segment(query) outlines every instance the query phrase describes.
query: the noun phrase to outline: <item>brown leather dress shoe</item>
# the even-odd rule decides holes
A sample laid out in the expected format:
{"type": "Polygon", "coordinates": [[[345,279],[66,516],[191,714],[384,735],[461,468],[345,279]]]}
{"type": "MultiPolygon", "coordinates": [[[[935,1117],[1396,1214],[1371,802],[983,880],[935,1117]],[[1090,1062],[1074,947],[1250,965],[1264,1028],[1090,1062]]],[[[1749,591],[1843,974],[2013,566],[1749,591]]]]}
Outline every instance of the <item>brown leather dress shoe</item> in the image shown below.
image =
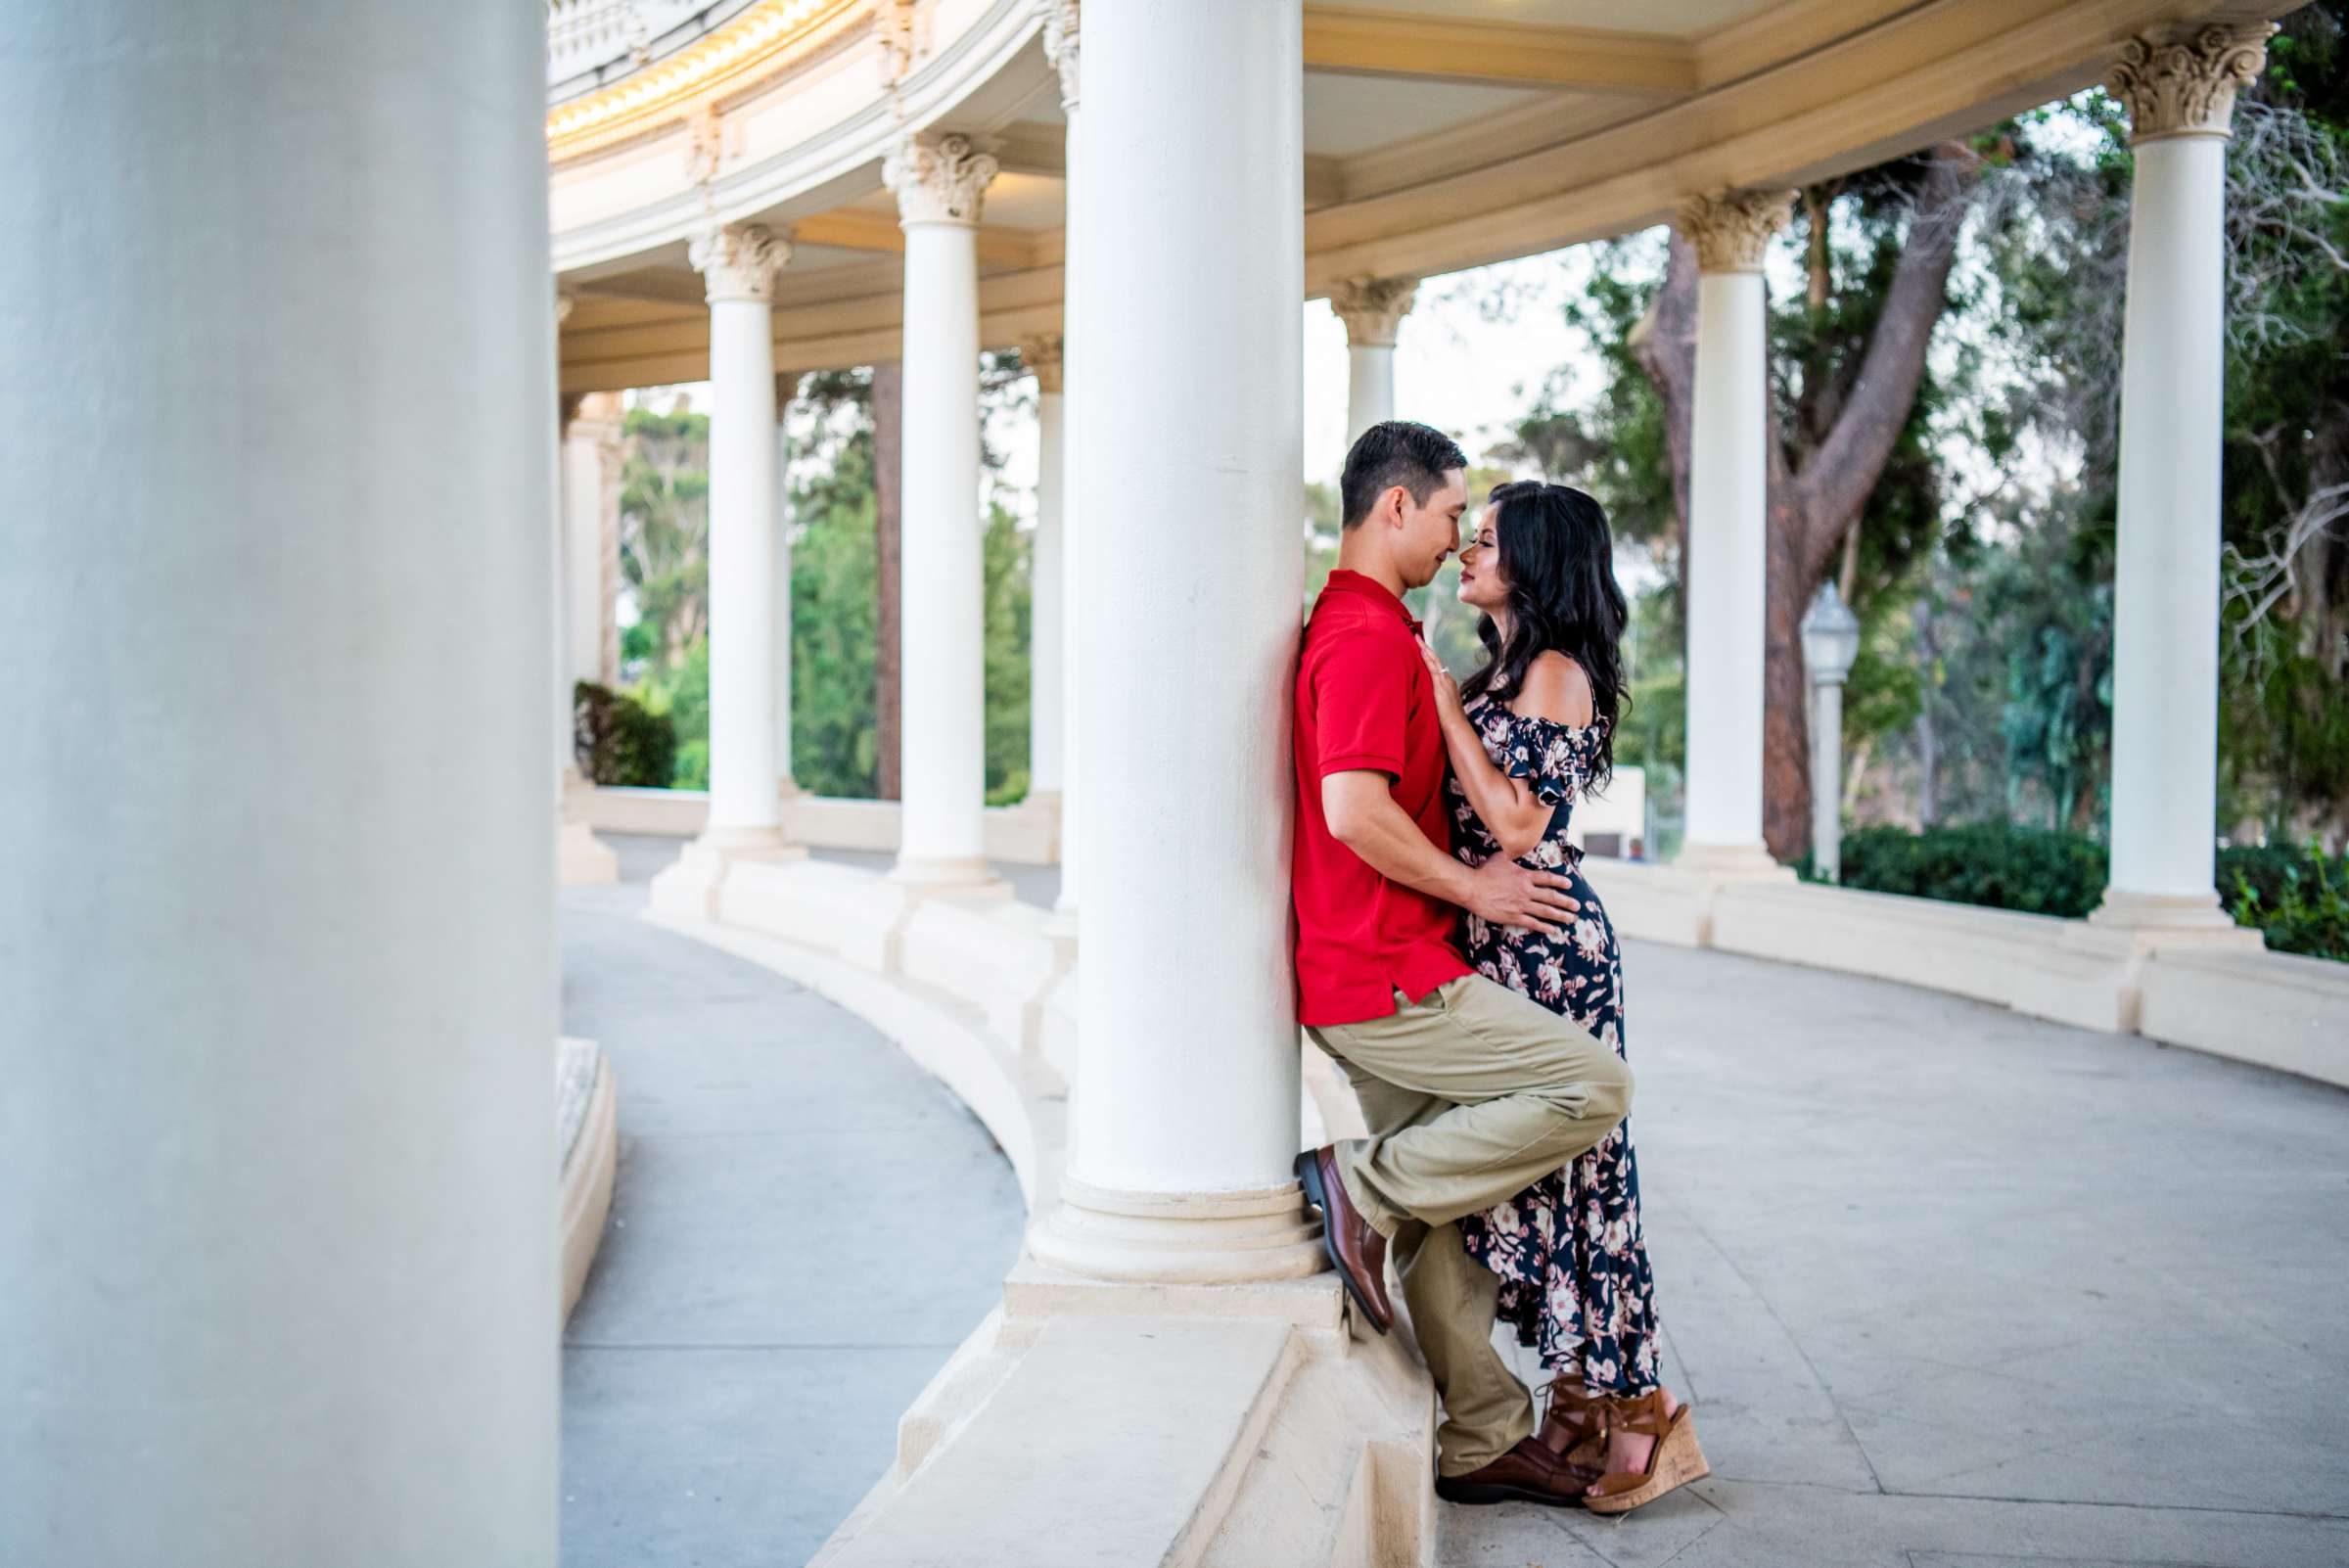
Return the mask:
{"type": "Polygon", "coordinates": [[[1336,1168],[1333,1145],[1299,1154],[1294,1167],[1309,1202],[1322,1212],[1325,1250],[1355,1303],[1381,1335],[1390,1332],[1394,1315],[1385,1289],[1386,1239],[1363,1219],[1351,1202],[1336,1168]]]}
{"type": "Polygon", "coordinates": [[[1581,1506],[1586,1483],[1536,1437],[1527,1438],[1489,1464],[1460,1477],[1438,1477],[1434,1488],[1440,1499],[1466,1504],[1487,1504],[1507,1501],[1525,1501],[1547,1506],[1581,1506]]]}

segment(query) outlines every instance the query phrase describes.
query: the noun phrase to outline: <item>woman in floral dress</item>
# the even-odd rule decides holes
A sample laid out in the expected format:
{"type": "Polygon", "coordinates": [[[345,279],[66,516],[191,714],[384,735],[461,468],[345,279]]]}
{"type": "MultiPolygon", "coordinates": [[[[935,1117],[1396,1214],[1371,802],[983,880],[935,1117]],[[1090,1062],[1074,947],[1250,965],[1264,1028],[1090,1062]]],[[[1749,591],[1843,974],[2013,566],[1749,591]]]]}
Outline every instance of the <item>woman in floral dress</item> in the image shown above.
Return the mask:
{"type": "MultiPolygon", "coordinates": [[[[1618,646],[1628,612],[1612,571],[1609,525],[1594,499],[1567,486],[1529,482],[1499,485],[1462,556],[1458,599],[1478,611],[1488,662],[1459,688],[1428,649],[1450,756],[1454,853],[1472,865],[1503,853],[1528,866],[1568,874],[1581,910],[1567,931],[1524,931],[1466,916],[1466,957],[1480,972],[1566,1016],[1621,1054],[1624,1049],[1621,963],[1615,934],[1566,837],[1573,801],[1606,782],[1624,683],[1618,646]]],[[[1467,1252],[1499,1276],[1498,1314],[1554,1375],[1544,1440],[1591,1472],[1590,1506],[1614,1513],[1637,1506],[1703,1471],[1688,1409],[1661,1387],[1652,1278],[1642,1233],[1636,1170],[1627,1122],[1593,1149],[1507,1202],[1459,1222],[1467,1252]]]]}

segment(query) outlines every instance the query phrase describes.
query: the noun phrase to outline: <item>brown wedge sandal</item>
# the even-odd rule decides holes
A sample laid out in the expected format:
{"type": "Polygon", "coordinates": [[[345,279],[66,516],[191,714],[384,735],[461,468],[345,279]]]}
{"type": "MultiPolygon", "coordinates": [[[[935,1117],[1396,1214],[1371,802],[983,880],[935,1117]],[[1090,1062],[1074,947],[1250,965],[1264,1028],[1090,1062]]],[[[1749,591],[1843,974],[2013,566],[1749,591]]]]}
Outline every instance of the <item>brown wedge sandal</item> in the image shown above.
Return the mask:
{"type": "Polygon", "coordinates": [[[1557,1379],[1548,1386],[1548,1404],[1537,1440],[1586,1486],[1596,1482],[1604,1473],[1608,1427],[1608,1401],[1589,1396],[1580,1385],[1557,1379]]]}
{"type": "Polygon", "coordinates": [[[1640,1507],[1686,1484],[1711,1474],[1693,1427],[1692,1407],[1684,1403],[1667,1419],[1662,1390],[1631,1399],[1610,1399],[1606,1421],[1611,1428],[1649,1436],[1655,1439],[1644,1470],[1608,1473],[1584,1499],[1587,1507],[1595,1513],[1619,1514],[1640,1507]]]}

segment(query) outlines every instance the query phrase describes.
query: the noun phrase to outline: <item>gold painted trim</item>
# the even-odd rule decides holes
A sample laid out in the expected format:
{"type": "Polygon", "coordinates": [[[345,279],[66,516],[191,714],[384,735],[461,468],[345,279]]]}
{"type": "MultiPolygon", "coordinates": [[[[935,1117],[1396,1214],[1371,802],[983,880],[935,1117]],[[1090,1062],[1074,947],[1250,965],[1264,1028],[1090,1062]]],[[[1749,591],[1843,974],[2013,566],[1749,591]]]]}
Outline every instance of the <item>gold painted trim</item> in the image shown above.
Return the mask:
{"type": "Polygon", "coordinates": [[[870,20],[877,0],[761,0],[705,38],[600,90],[558,106],[547,114],[546,130],[550,160],[557,162],[591,152],[670,121],[686,119],[695,110],[762,76],[771,75],[823,48],[853,24],[870,20]]]}

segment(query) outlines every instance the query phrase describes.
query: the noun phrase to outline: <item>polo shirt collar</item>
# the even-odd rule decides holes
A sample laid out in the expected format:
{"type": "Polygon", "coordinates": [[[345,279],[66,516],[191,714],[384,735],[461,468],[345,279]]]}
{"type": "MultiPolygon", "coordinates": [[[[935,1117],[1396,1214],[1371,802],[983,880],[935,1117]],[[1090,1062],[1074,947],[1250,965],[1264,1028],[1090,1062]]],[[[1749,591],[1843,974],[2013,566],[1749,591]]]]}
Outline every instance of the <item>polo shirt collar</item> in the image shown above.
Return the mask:
{"type": "Polygon", "coordinates": [[[1337,569],[1330,572],[1323,590],[1351,593],[1386,606],[1408,625],[1414,634],[1422,633],[1422,623],[1411,615],[1406,605],[1383,584],[1365,575],[1345,569],[1337,569]]]}

